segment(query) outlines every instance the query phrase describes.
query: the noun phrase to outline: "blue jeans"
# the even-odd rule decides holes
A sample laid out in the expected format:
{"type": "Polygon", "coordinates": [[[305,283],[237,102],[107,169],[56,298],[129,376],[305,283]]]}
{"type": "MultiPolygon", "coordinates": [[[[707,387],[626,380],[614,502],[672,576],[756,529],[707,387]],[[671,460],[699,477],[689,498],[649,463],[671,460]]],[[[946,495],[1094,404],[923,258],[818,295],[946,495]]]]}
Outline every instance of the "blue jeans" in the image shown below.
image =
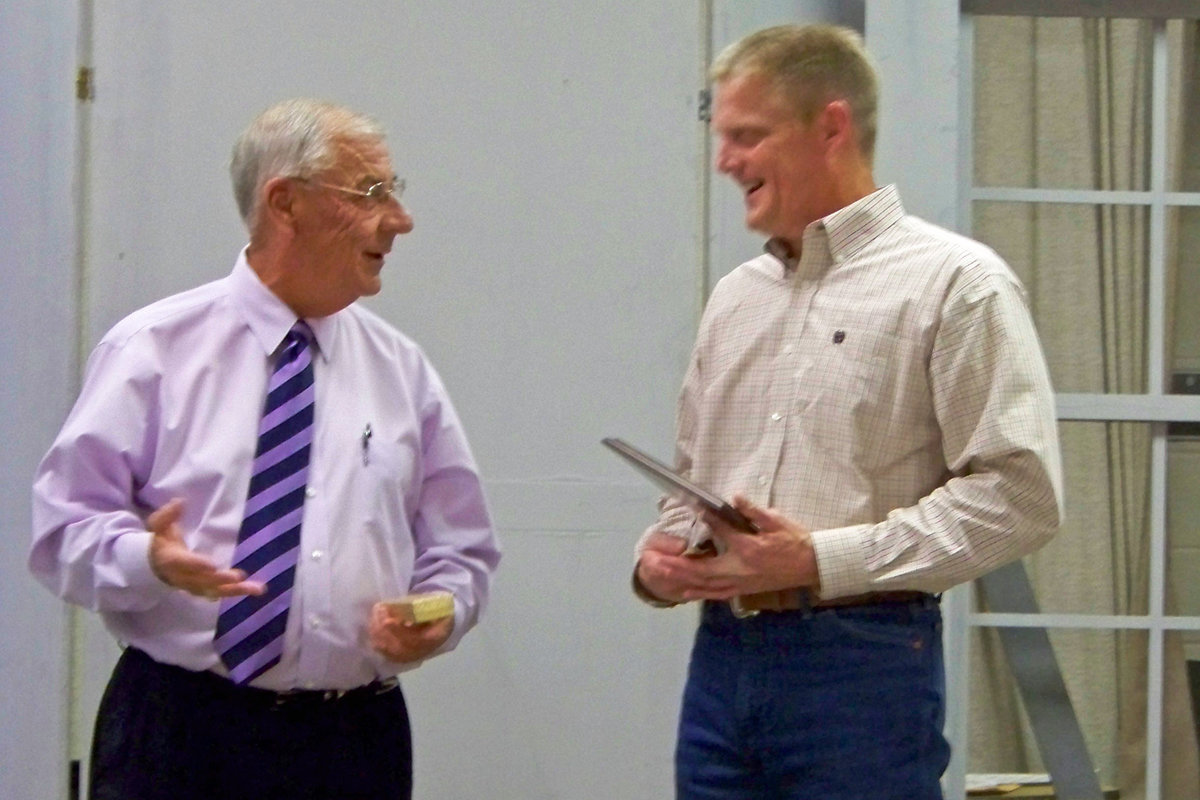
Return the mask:
{"type": "Polygon", "coordinates": [[[940,609],[933,597],[923,601],[803,611],[764,612],[750,619],[736,619],[725,604],[706,602],[694,646],[681,711],[676,758],[676,800],[763,800],[767,798],[815,800],[941,800],[940,777],[949,762],[950,748],[941,731],[944,719],[944,679],[940,609]]]}

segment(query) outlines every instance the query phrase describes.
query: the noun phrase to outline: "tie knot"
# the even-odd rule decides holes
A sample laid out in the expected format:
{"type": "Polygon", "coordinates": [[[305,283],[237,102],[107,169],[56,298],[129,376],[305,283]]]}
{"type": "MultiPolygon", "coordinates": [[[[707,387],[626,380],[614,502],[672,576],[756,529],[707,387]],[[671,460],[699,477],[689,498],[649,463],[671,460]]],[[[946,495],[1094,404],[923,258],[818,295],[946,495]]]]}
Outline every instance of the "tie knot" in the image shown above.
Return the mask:
{"type": "Polygon", "coordinates": [[[303,354],[310,351],[315,338],[311,329],[304,321],[300,320],[293,325],[286,334],[278,352],[275,369],[277,371],[286,365],[294,362],[303,354]]]}
{"type": "Polygon", "coordinates": [[[288,341],[293,341],[303,340],[311,344],[314,338],[314,335],[309,325],[303,320],[298,320],[291,328],[285,338],[288,341]]]}
{"type": "Polygon", "coordinates": [[[284,354],[284,359],[288,360],[314,343],[315,337],[309,325],[302,320],[298,320],[288,331],[282,343],[282,350],[284,354]]]}

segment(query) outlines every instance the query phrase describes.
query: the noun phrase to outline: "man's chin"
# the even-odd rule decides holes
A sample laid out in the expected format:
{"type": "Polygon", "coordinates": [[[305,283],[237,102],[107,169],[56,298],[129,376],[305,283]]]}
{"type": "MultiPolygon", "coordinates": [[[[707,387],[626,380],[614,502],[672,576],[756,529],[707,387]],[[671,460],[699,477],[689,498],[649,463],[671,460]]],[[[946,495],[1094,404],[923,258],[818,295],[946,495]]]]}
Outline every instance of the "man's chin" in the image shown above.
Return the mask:
{"type": "Polygon", "coordinates": [[[753,210],[747,210],[744,220],[745,227],[750,231],[770,237],[775,235],[770,226],[762,217],[762,215],[755,214],[753,210]]]}
{"type": "Polygon", "coordinates": [[[377,276],[364,278],[360,283],[358,287],[359,298],[364,297],[373,296],[379,294],[382,288],[382,280],[377,276]]]}

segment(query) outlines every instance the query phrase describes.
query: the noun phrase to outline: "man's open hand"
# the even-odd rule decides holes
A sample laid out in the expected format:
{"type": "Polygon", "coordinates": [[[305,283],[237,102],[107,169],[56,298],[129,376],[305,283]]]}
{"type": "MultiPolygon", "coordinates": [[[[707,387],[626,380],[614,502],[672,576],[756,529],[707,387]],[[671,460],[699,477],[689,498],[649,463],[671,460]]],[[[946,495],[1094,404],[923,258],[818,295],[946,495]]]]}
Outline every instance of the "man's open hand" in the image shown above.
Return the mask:
{"type": "Polygon", "coordinates": [[[194,595],[211,599],[244,595],[262,595],[266,589],[264,584],[254,581],[247,581],[245,572],[239,569],[219,569],[211,560],[188,549],[185,543],[179,521],[183,511],[183,501],[177,497],[151,513],[146,525],[153,535],[149,552],[150,566],[155,575],[166,584],[194,595]]]}

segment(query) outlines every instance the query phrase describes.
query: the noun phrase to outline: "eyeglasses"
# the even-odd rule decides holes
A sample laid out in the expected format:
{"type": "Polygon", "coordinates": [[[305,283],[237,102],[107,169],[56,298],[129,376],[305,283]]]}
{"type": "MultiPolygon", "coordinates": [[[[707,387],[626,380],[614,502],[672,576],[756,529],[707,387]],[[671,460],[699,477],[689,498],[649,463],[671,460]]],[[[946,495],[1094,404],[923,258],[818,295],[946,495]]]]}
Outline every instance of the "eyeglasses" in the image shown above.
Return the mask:
{"type": "Polygon", "coordinates": [[[406,181],[402,178],[395,177],[391,180],[378,182],[369,186],[364,190],[330,184],[306,178],[297,179],[325,188],[368,199],[374,205],[384,205],[390,197],[399,201],[406,187],[406,181]]]}

